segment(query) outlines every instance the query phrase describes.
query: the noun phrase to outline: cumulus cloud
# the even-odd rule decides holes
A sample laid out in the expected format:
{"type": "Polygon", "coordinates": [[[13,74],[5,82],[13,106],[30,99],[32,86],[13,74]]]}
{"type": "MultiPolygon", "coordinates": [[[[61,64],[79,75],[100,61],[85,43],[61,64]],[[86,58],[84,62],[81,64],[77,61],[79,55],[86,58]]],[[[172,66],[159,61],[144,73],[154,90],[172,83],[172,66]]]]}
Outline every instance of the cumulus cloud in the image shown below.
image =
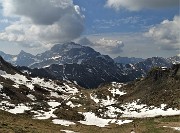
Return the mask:
{"type": "Polygon", "coordinates": [[[117,54],[123,51],[122,48],[124,47],[124,43],[123,42],[118,40],[114,40],[102,38],[103,39],[100,39],[95,43],[97,47],[99,47],[108,53],[113,54],[117,54]]]}
{"type": "Polygon", "coordinates": [[[90,41],[87,37],[82,37],[84,38],[79,39],[77,43],[82,45],[85,46],[94,46],[94,43],[90,41]]]}
{"type": "Polygon", "coordinates": [[[121,41],[113,39],[108,39],[102,38],[92,42],[93,41],[91,41],[86,37],[81,38],[78,42],[80,44],[85,46],[89,46],[100,52],[104,54],[118,54],[122,52],[124,50],[122,50],[124,46],[124,43],[121,41]]]}
{"type": "Polygon", "coordinates": [[[16,42],[23,44],[26,46],[28,46],[25,44],[29,44],[29,46],[42,46],[45,44],[50,44],[62,42],[70,41],[80,36],[83,31],[84,27],[84,16],[81,14],[80,7],[76,5],[74,5],[72,0],[16,0],[4,0],[6,1],[1,1],[3,8],[4,16],[8,18],[16,17],[19,20],[15,22],[7,27],[6,27],[4,31],[0,33],[0,40],[16,42]]]}
{"type": "Polygon", "coordinates": [[[113,8],[117,10],[124,8],[131,11],[137,11],[143,9],[148,9],[161,8],[168,7],[179,6],[179,0],[107,0],[106,5],[108,7],[113,8]]]}
{"type": "Polygon", "coordinates": [[[161,49],[168,50],[179,50],[180,48],[180,24],[179,26],[180,22],[180,16],[175,16],[173,20],[172,21],[168,20],[165,20],[161,23],[160,24],[153,27],[149,29],[149,32],[145,34],[147,37],[151,37],[155,42],[157,44],[159,44],[161,49]]]}

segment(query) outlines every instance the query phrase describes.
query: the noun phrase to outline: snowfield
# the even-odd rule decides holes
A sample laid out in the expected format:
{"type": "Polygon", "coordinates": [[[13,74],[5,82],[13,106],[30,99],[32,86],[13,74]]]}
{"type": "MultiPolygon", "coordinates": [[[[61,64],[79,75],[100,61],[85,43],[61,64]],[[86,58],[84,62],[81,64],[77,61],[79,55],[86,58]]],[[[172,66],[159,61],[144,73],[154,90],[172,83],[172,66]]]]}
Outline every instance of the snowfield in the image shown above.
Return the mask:
{"type": "Polygon", "coordinates": [[[31,109],[30,107],[26,105],[21,103],[21,104],[16,105],[12,104],[7,101],[1,101],[0,104],[0,109],[1,109],[13,114],[23,113],[28,110],[32,110],[31,109]]]}
{"type": "Polygon", "coordinates": [[[0,75],[5,78],[8,79],[9,79],[15,82],[15,84],[13,86],[16,88],[20,86],[18,85],[24,85],[28,87],[29,89],[34,91],[34,85],[36,84],[44,88],[44,89],[48,88],[53,90],[57,90],[62,92],[71,94],[75,94],[79,92],[77,88],[73,87],[71,87],[68,85],[64,83],[64,85],[66,88],[67,89],[63,89],[60,85],[59,87],[58,85],[53,82],[55,81],[50,80],[47,82],[44,81],[44,79],[36,78],[27,79],[26,76],[22,75],[16,73],[15,75],[7,74],[7,73],[2,71],[0,75]]]}
{"type": "Polygon", "coordinates": [[[166,128],[171,128],[175,130],[180,131],[180,127],[174,127],[162,126],[166,128]]]}
{"type": "Polygon", "coordinates": [[[78,121],[81,123],[85,125],[94,125],[100,127],[104,127],[109,125],[110,124],[114,123],[120,125],[132,122],[134,120],[126,120],[122,121],[124,120],[110,119],[104,119],[97,117],[94,113],[90,112],[84,112],[86,113],[82,113],[85,117],[85,121],[78,121]]]}
{"type": "Polygon", "coordinates": [[[55,119],[51,121],[55,124],[57,124],[65,126],[75,125],[75,123],[70,121],[57,119],[55,119]]]}
{"type": "Polygon", "coordinates": [[[127,104],[120,106],[122,107],[126,110],[121,112],[123,113],[122,117],[128,117],[141,118],[150,117],[161,116],[165,116],[180,115],[180,110],[169,108],[170,109],[165,109],[166,105],[162,103],[160,108],[156,107],[153,106],[149,107],[148,106],[144,104],[138,105],[138,102],[139,100],[136,101],[131,102],[133,103],[127,103],[127,104]]]}

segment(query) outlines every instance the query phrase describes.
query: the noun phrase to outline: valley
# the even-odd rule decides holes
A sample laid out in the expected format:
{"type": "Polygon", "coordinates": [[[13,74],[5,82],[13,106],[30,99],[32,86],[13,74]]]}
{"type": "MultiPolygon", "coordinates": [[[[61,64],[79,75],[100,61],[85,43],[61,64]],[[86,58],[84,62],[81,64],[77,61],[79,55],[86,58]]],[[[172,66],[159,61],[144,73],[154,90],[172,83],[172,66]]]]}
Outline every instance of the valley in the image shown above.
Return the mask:
{"type": "Polygon", "coordinates": [[[174,67],[165,70],[161,67],[152,69],[147,75],[147,76],[128,83],[122,83],[114,82],[101,84],[97,89],[86,89],[73,82],[66,80],[55,80],[36,77],[31,77],[23,73],[5,61],[1,57],[0,74],[0,106],[1,112],[0,131],[3,132],[68,132],[80,132],[84,133],[103,132],[114,133],[118,132],[129,133],[132,129],[136,132],[148,133],[153,132],[179,132],[180,108],[179,104],[180,86],[180,79],[179,75],[180,67],[178,64],[172,66],[174,67]]]}

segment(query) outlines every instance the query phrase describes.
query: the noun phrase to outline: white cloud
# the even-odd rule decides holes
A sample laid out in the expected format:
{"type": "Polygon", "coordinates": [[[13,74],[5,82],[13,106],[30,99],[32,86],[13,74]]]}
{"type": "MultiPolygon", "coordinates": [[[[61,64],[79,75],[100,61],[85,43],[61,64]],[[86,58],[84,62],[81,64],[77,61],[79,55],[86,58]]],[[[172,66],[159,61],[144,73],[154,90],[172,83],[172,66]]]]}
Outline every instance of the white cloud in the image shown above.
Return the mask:
{"type": "Polygon", "coordinates": [[[100,47],[99,48],[104,50],[105,51],[110,54],[118,54],[122,52],[123,51],[122,48],[124,47],[124,43],[122,41],[116,40],[114,40],[102,38],[100,40],[96,41],[96,47],[100,47]]]}
{"type": "Polygon", "coordinates": [[[144,9],[148,9],[161,8],[168,7],[179,6],[179,0],[107,0],[106,6],[112,8],[117,9],[115,10],[119,10],[123,8],[124,8],[131,11],[136,11],[144,9]]]}
{"type": "Polygon", "coordinates": [[[94,43],[90,41],[87,37],[82,37],[84,38],[80,38],[77,42],[77,43],[82,45],[85,46],[94,46],[94,43]]]}
{"type": "Polygon", "coordinates": [[[155,26],[149,29],[149,32],[147,33],[146,34],[147,37],[151,37],[155,42],[156,44],[160,45],[161,50],[162,49],[169,50],[179,50],[180,48],[180,24],[179,26],[180,22],[180,16],[175,16],[173,20],[172,21],[168,20],[164,20],[161,24],[155,26]]]}
{"type": "Polygon", "coordinates": [[[30,47],[37,46],[42,46],[45,44],[50,44],[62,42],[70,41],[80,36],[84,29],[84,17],[85,16],[81,15],[80,7],[76,5],[73,5],[73,1],[71,0],[15,0],[8,0],[4,1],[1,1],[3,6],[4,15],[8,18],[16,17],[19,20],[15,22],[7,27],[6,27],[4,31],[0,33],[0,40],[15,42],[19,43],[22,45],[30,47]]]}
{"type": "Polygon", "coordinates": [[[78,42],[80,44],[85,46],[89,46],[100,52],[104,54],[118,54],[122,52],[124,50],[122,50],[124,46],[124,43],[121,41],[114,39],[109,39],[101,38],[97,40],[92,42],[93,41],[91,41],[86,37],[81,38],[78,42]]]}

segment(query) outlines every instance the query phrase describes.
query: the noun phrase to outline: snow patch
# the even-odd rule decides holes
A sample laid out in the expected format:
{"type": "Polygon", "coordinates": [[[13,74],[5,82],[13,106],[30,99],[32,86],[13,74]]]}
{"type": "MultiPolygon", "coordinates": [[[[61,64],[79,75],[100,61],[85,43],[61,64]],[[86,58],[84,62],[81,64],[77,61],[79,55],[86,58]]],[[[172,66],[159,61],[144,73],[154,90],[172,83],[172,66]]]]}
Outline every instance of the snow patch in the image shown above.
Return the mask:
{"type": "Polygon", "coordinates": [[[117,95],[122,96],[126,94],[125,92],[118,90],[120,89],[113,88],[108,90],[113,94],[114,98],[116,94],[117,95]]]}
{"type": "Polygon", "coordinates": [[[3,90],[3,87],[0,83],[0,92],[1,90],[2,88],[3,90]]]}
{"type": "Polygon", "coordinates": [[[127,104],[120,106],[126,110],[120,112],[123,113],[122,117],[141,118],[150,117],[161,116],[159,115],[165,116],[180,115],[180,110],[169,108],[170,109],[165,109],[166,105],[162,103],[160,108],[152,106],[148,107],[147,105],[143,104],[138,105],[138,101],[134,101],[131,103],[125,103],[127,104]]]}
{"type": "Polygon", "coordinates": [[[114,98],[110,98],[110,96],[107,96],[107,100],[103,99],[98,99],[96,95],[90,94],[90,97],[94,102],[98,104],[98,102],[100,106],[106,106],[114,104],[117,102],[114,98]]]}
{"type": "Polygon", "coordinates": [[[75,105],[70,101],[69,101],[65,104],[71,107],[72,108],[77,107],[81,107],[82,105],[81,104],[75,105]]]}
{"type": "Polygon", "coordinates": [[[111,123],[114,123],[120,125],[127,123],[129,123],[133,121],[131,120],[126,120],[122,121],[124,120],[110,119],[103,119],[96,116],[95,115],[94,113],[90,112],[84,112],[86,113],[82,113],[85,117],[85,121],[78,121],[81,123],[87,125],[94,125],[99,127],[103,127],[107,126],[111,123]]]}
{"type": "Polygon", "coordinates": [[[175,130],[180,131],[180,127],[174,127],[162,126],[166,128],[171,128],[175,130]]]}
{"type": "Polygon", "coordinates": [[[76,132],[68,130],[60,130],[66,133],[78,133],[80,132],[76,132]]]}
{"type": "Polygon", "coordinates": [[[31,108],[23,104],[17,104],[19,105],[14,107],[16,108],[8,110],[8,112],[15,114],[22,113],[23,113],[28,110],[31,110],[31,108]]]}
{"type": "Polygon", "coordinates": [[[28,94],[27,97],[34,101],[35,99],[36,101],[36,97],[34,95],[30,94],[28,94]]]}
{"type": "Polygon", "coordinates": [[[51,121],[55,124],[57,124],[65,126],[75,125],[75,123],[70,121],[57,119],[55,119],[51,121]]]}
{"type": "Polygon", "coordinates": [[[19,88],[19,85],[17,84],[11,86],[14,86],[12,87],[19,88]]]}

